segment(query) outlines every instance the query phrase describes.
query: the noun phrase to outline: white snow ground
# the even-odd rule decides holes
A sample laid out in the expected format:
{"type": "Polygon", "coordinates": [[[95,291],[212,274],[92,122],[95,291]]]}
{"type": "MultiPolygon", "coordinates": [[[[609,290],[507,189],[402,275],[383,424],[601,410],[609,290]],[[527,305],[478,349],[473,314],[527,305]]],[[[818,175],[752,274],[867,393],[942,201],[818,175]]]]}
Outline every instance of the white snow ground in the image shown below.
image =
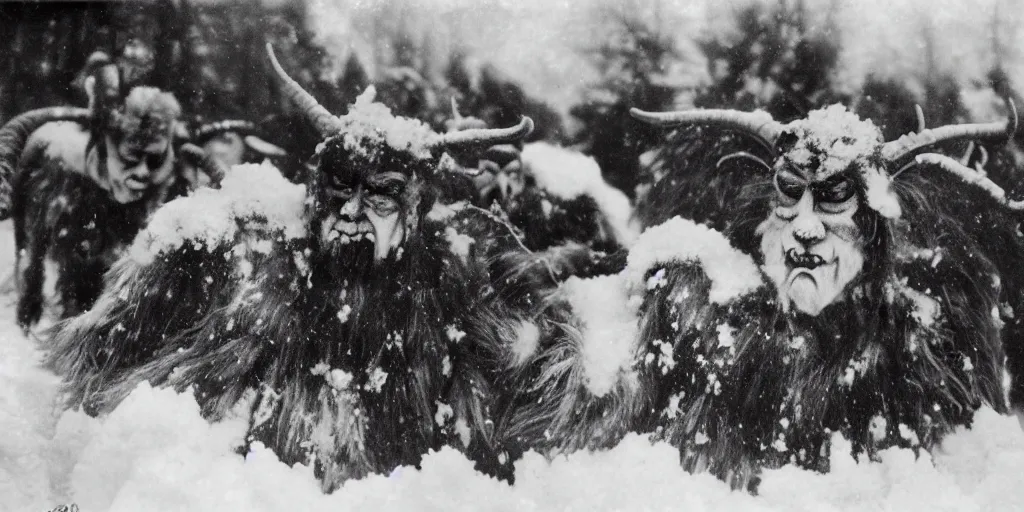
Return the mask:
{"type": "MultiPolygon", "coordinates": [[[[533,453],[517,464],[517,485],[510,487],[473,471],[472,464],[456,451],[448,449],[426,456],[420,471],[410,467],[352,482],[330,496],[322,495],[308,468],[284,466],[268,450],[256,449],[244,458],[232,452],[244,433],[245,421],[239,418],[212,425],[199,418],[197,404],[187,395],[142,386],[110,416],[97,420],[75,412],[61,413],[52,407],[57,378],[37,365],[41,352],[14,324],[14,295],[0,294],[0,512],[45,511],[73,501],[82,512],[151,510],[155,511],[402,510],[519,510],[852,511],[857,510],[946,511],[1024,510],[1024,435],[1016,419],[985,410],[979,412],[974,430],[953,434],[936,454],[917,457],[909,450],[887,450],[879,463],[857,463],[840,449],[833,450],[832,473],[824,476],[793,468],[767,472],[758,497],[732,491],[709,475],[688,475],[679,468],[676,451],[664,444],[652,445],[640,436],[631,436],[613,450],[600,453],[581,453],[549,463],[533,453]]],[[[0,276],[13,267],[11,225],[0,222],[0,276]]]]}

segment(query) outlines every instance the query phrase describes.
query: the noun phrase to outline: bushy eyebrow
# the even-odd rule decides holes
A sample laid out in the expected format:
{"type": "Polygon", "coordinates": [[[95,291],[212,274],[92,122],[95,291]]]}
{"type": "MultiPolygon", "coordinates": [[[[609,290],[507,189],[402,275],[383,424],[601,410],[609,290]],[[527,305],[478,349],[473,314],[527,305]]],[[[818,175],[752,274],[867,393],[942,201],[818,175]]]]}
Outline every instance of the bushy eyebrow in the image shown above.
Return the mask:
{"type": "Polygon", "coordinates": [[[831,176],[819,182],[815,183],[815,188],[830,188],[840,184],[844,182],[852,181],[852,178],[848,175],[844,173],[840,173],[831,176]]]}
{"type": "Polygon", "coordinates": [[[377,188],[383,188],[391,186],[401,186],[406,184],[408,180],[408,177],[398,172],[389,171],[387,172],[379,173],[369,177],[366,180],[367,185],[377,188]]]}
{"type": "Polygon", "coordinates": [[[788,179],[792,181],[797,181],[805,185],[808,181],[805,177],[787,167],[785,167],[776,172],[780,177],[788,179]]]}

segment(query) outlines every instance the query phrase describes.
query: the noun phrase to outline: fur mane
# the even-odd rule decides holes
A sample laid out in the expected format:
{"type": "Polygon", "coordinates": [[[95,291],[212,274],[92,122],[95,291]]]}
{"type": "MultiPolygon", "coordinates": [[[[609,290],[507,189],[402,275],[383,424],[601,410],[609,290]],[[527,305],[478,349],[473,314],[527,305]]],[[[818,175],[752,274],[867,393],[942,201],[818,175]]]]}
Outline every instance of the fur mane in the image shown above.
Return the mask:
{"type": "Polygon", "coordinates": [[[452,250],[447,228],[462,229],[450,222],[427,220],[405,246],[405,257],[388,259],[368,274],[338,266],[308,238],[282,239],[260,233],[250,241],[244,232],[214,248],[185,243],[144,265],[126,258],[111,272],[105,293],[92,312],[56,326],[49,364],[66,375],[68,405],[84,405],[92,414],[111,410],[142,381],[183,389],[193,386],[204,415],[215,421],[246,396],[253,400],[249,442],[265,442],[285,463],[311,463],[327,492],[348,480],[418,462],[423,453],[447,444],[465,450],[486,472],[503,472],[493,413],[497,404],[491,384],[498,378],[500,360],[531,312],[509,304],[495,288],[474,247],[461,256],[452,250]]]}

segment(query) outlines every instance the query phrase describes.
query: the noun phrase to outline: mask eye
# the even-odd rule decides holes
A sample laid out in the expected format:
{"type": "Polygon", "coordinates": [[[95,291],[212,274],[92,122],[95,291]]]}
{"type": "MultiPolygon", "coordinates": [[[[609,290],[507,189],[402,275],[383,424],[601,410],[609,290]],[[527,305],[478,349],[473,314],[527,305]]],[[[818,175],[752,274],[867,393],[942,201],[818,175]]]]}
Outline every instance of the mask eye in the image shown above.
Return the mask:
{"type": "Polygon", "coordinates": [[[844,202],[851,198],[855,192],[855,188],[853,182],[848,178],[844,178],[833,182],[826,182],[814,188],[814,193],[816,202],[821,203],[830,203],[835,204],[844,202]]]}
{"type": "Polygon", "coordinates": [[[790,174],[786,172],[781,172],[776,174],[775,181],[776,187],[783,198],[792,201],[797,201],[802,197],[806,184],[790,174]]]}
{"type": "Polygon", "coordinates": [[[327,187],[326,188],[329,195],[342,200],[348,200],[354,195],[355,189],[349,184],[344,181],[338,176],[332,174],[328,179],[327,187]]]}
{"type": "Polygon", "coordinates": [[[146,156],[146,164],[148,168],[152,169],[156,169],[162,166],[165,160],[165,153],[160,153],[158,154],[150,154],[146,156]]]}
{"type": "Polygon", "coordinates": [[[366,205],[376,213],[382,216],[386,216],[391,214],[398,210],[398,206],[399,204],[397,200],[389,196],[381,194],[374,194],[366,197],[366,205]]]}

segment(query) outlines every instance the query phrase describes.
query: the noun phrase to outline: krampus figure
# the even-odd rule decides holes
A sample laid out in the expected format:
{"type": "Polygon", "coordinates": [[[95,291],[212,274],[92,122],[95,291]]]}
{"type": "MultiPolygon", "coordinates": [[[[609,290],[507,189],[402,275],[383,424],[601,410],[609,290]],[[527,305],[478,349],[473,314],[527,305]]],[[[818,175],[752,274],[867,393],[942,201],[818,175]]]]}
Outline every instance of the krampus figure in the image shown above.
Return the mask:
{"type": "Polygon", "coordinates": [[[103,295],[90,312],[55,326],[49,363],[66,377],[69,406],[82,405],[93,414],[111,410],[141,381],[183,389],[194,386],[204,415],[216,421],[246,396],[253,400],[250,439],[271,447],[283,461],[312,463],[327,492],[348,479],[419,462],[422,455],[447,443],[462,448],[486,469],[497,470],[499,454],[493,443],[492,383],[510,345],[539,334],[529,315],[537,302],[522,288],[505,287],[505,279],[492,279],[486,259],[505,250],[521,251],[510,229],[485,212],[468,206],[458,211],[435,204],[434,180],[453,165],[445,149],[485,146],[519,140],[533,128],[529,118],[512,128],[439,135],[418,121],[393,116],[366,91],[343,117],[334,117],[289,77],[270,54],[288,95],[325,137],[315,154],[307,188],[286,183],[269,164],[237,166],[229,172],[220,190],[207,189],[164,206],[137,239],[131,253],[112,269],[103,295]]]}
{"type": "MultiPolygon", "coordinates": [[[[830,435],[839,432],[851,441],[855,453],[870,457],[887,446],[929,448],[957,426],[970,424],[974,411],[983,405],[1006,411],[1003,387],[1004,350],[1021,337],[1013,312],[1023,306],[1018,279],[1024,253],[1014,213],[1024,205],[1007,199],[1002,190],[980,173],[948,157],[919,151],[936,143],[956,139],[1005,138],[1016,129],[1016,112],[1008,123],[942,127],[882,144],[877,127],[834,105],[784,126],[766,114],[708,110],[657,114],[634,111],[636,118],[661,126],[698,125],[736,132],[729,142],[705,140],[706,155],[687,147],[688,166],[662,162],[667,172],[648,197],[672,202],[648,207],[646,211],[688,215],[721,231],[678,218],[647,217],[651,226],[632,248],[622,274],[566,283],[562,294],[574,312],[566,321],[581,331],[539,351],[533,363],[535,379],[514,424],[525,445],[557,450],[611,446],[627,430],[647,432],[678,447],[687,470],[707,470],[739,487],[755,486],[760,470],[791,463],[827,472],[830,435]],[[615,289],[634,316],[598,314],[578,297],[615,289]],[[610,322],[620,327],[616,339],[604,339],[595,329],[610,322]],[[681,207],[659,188],[671,188],[693,204],[681,207]],[[619,357],[611,364],[592,354],[598,349],[619,357]]],[[[661,159],[679,155],[668,148],[661,159]]]]}
{"type": "MultiPolygon", "coordinates": [[[[150,213],[168,198],[185,192],[190,185],[181,173],[172,142],[180,112],[179,104],[171,94],[146,86],[133,87],[126,95],[118,96],[118,68],[112,64],[98,67],[85,83],[91,98],[91,109],[50,108],[18,115],[0,130],[0,176],[13,175],[12,212],[18,261],[15,278],[19,289],[17,320],[26,330],[40,319],[43,308],[44,259],[51,258],[57,267],[56,285],[62,316],[69,317],[89,308],[100,292],[103,275],[145,223],[150,213]]],[[[192,146],[190,155],[201,157],[203,152],[192,146]]],[[[202,165],[210,173],[208,160],[202,165]]]]}
{"type": "MultiPolygon", "coordinates": [[[[458,163],[479,170],[473,178],[461,177],[453,183],[452,199],[466,198],[481,208],[495,208],[503,212],[511,223],[521,231],[524,244],[531,250],[542,250],[567,244],[578,244],[598,250],[611,252],[631,242],[636,236],[630,224],[631,208],[627,197],[602,179],[601,171],[593,159],[572,150],[543,142],[537,142],[524,145],[497,145],[490,148],[476,159],[457,158],[458,163]]],[[[483,128],[485,124],[481,119],[460,116],[453,102],[453,119],[448,122],[449,131],[483,128]]]]}

